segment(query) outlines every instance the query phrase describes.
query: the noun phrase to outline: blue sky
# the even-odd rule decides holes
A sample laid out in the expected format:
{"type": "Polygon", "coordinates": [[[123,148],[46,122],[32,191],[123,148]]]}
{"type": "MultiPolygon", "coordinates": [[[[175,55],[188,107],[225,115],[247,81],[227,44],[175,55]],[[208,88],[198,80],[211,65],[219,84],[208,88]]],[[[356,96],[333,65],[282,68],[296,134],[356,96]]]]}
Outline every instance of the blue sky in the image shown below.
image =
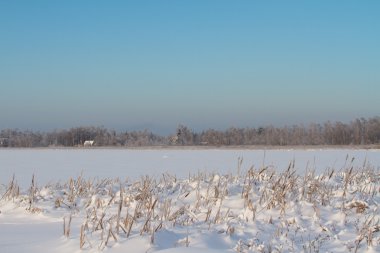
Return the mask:
{"type": "Polygon", "coordinates": [[[224,129],[230,127],[256,127],[269,124],[278,125],[331,121],[349,121],[357,117],[372,117],[380,114],[380,1],[151,1],[16,1],[0,1],[0,129],[9,128],[44,130],[68,128],[76,126],[102,126],[119,130],[146,128],[159,132],[172,132],[180,122],[196,130],[211,128],[224,129]]]}

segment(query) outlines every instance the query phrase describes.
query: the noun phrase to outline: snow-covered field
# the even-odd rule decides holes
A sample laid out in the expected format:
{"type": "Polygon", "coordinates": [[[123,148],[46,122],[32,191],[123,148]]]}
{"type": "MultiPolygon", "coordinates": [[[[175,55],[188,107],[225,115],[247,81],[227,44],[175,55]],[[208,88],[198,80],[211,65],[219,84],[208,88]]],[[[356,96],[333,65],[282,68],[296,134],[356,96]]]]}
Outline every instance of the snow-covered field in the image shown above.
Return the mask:
{"type": "Polygon", "coordinates": [[[204,172],[232,173],[236,172],[238,159],[243,158],[242,167],[246,169],[252,167],[271,166],[278,171],[284,171],[294,159],[296,169],[302,174],[305,170],[315,168],[317,172],[323,172],[328,168],[342,169],[345,165],[347,156],[354,159],[353,166],[361,166],[366,161],[380,167],[380,150],[322,149],[256,150],[197,149],[193,150],[157,149],[144,150],[116,149],[0,149],[0,183],[8,183],[14,173],[20,186],[26,187],[30,185],[33,173],[39,185],[61,180],[65,181],[72,177],[78,177],[82,172],[85,177],[112,178],[118,177],[123,178],[138,179],[143,175],[150,175],[158,177],[163,173],[169,173],[182,178],[199,171],[204,172]]]}
{"type": "Polygon", "coordinates": [[[380,150],[329,149],[317,150],[228,150],[224,149],[206,150],[184,150],[162,149],[140,150],[114,149],[0,149],[0,252],[193,252],[372,252],[380,252],[380,212],[378,208],[380,201],[380,150]]]}

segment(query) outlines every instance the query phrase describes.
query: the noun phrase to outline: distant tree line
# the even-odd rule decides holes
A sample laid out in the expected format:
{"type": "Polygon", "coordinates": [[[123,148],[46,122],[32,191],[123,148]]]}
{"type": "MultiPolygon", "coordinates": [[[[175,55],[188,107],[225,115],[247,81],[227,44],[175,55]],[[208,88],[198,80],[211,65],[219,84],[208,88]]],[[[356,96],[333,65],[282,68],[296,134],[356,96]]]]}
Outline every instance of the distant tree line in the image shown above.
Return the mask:
{"type": "Polygon", "coordinates": [[[257,145],[274,145],[278,146],[297,145],[363,145],[380,144],[380,116],[366,119],[362,118],[354,120],[349,123],[335,122],[326,122],[322,124],[312,123],[306,126],[302,125],[298,125],[279,127],[275,127],[270,125],[256,128],[231,128],[222,131],[213,129],[209,129],[201,132],[196,132],[183,125],[179,125],[175,133],[168,136],[163,136],[155,134],[147,130],[137,131],[118,132],[101,127],[78,127],[67,130],[56,130],[48,132],[23,131],[15,129],[5,129],[0,131],[0,147],[73,147],[82,146],[86,140],[94,140],[95,146],[162,146],[177,145],[189,146],[193,145],[214,146],[257,145]]]}

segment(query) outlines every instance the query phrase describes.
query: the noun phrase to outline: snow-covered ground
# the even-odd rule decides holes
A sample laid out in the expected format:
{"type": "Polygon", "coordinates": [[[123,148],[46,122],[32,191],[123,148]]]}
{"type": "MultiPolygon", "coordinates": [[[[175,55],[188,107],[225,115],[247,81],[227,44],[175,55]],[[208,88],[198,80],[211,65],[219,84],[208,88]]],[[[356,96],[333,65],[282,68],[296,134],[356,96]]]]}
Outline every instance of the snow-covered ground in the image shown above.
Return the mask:
{"type": "Polygon", "coordinates": [[[144,175],[150,175],[159,176],[165,172],[182,177],[187,177],[189,173],[206,172],[217,172],[221,173],[236,172],[238,159],[243,158],[242,168],[248,168],[252,166],[259,167],[263,165],[270,166],[279,171],[284,171],[294,159],[296,169],[302,173],[307,169],[313,168],[318,172],[324,172],[328,167],[338,169],[344,167],[347,158],[355,158],[354,165],[359,167],[366,161],[380,167],[380,150],[373,149],[368,150],[362,149],[355,150],[351,149],[312,149],[266,150],[206,149],[186,150],[164,149],[139,150],[123,149],[0,149],[0,183],[7,183],[15,173],[19,185],[25,187],[29,186],[34,173],[38,184],[42,185],[51,182],[55,182],[59,180],[67,180],[71,177],[78,177],[82,172],[85,177],[112,178],[118,177],[123,178],[137,179],[144,175]]]}
{"type": "Polygon", "coordinates": [[[380,150],[327,149],[321,150],[177,150],[168,149],[154,150],[98,149],[0,149],[0,252],[133,252],[271,252],[380,252],[380,211],[378,207],[380,203],[380,150]]]}

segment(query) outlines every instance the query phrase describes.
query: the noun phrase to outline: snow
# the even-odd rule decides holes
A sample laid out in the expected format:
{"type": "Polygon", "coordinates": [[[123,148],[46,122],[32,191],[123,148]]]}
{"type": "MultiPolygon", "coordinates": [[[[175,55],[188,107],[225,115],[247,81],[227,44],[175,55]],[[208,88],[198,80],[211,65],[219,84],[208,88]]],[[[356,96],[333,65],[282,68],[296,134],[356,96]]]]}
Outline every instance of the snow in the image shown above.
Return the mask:
{"type": "Polygon", "coordinates": [[[322,172],[329,168],[341,169],[345,165],[347,158],[355,158],[353,166],[361,166],[366,160],[378,166],[380,165],[380,150],[352,149],[309,149],[259,150],[213,149],[197,150],[153,149],[136,150],[132,149],[0,149],[1,168],[0,173],[0,183],[6,183],[15,175],[19,184],[25,187],[30,185],[33,173],[40,184],[45,184],[59,180],[65,181],[72,177],[76,177],[83,173],[86,177],[111,178],[115,177],[137,179],[143,175],[150,175],[159,176],[165,172],[182,177],[187,177],[190,173],[194,173],[207,171],[211,172],[216,171],[220,173],[236,172],[238,159],[243,158],[242,168],[248,168],[252,166],[259,167],[263,165],[270,166],[279,171],[284,171],[293,160],[297,169],[302,172],[313,167],[318,172],[322,172]]]}
{"type": "Polygon", "coordinates": [[[205,252],[356,252],[380,252],[380,211],[378,207],[380,200],[380,150],[329,149],[313,150],[240,150],[233,149],[197,150],[152,149],[148,150],[104,149],[0,149],[0,252],[112,252],[142,252],[182,253],[205,252]],[[71,216],[69,236],[64,236],[64,219],[67,224],[71,216]],[[80,249],[81,227],[83,227],[84,243],[80,249]],[[13,173],[15,177],[14,187],[9,191],[13,173]],[[124,231],[132,222],[130,236],[124,231]],[[116,231],[118,219],[122,224],[120,231],[116,231]],[[33,173],[35,177],[35,185],[31,185],[33,173]],[[18,193],[17,183],[21,187],[18,193]],[[96,228],[100,223],[102,228],[96,228]]]}

